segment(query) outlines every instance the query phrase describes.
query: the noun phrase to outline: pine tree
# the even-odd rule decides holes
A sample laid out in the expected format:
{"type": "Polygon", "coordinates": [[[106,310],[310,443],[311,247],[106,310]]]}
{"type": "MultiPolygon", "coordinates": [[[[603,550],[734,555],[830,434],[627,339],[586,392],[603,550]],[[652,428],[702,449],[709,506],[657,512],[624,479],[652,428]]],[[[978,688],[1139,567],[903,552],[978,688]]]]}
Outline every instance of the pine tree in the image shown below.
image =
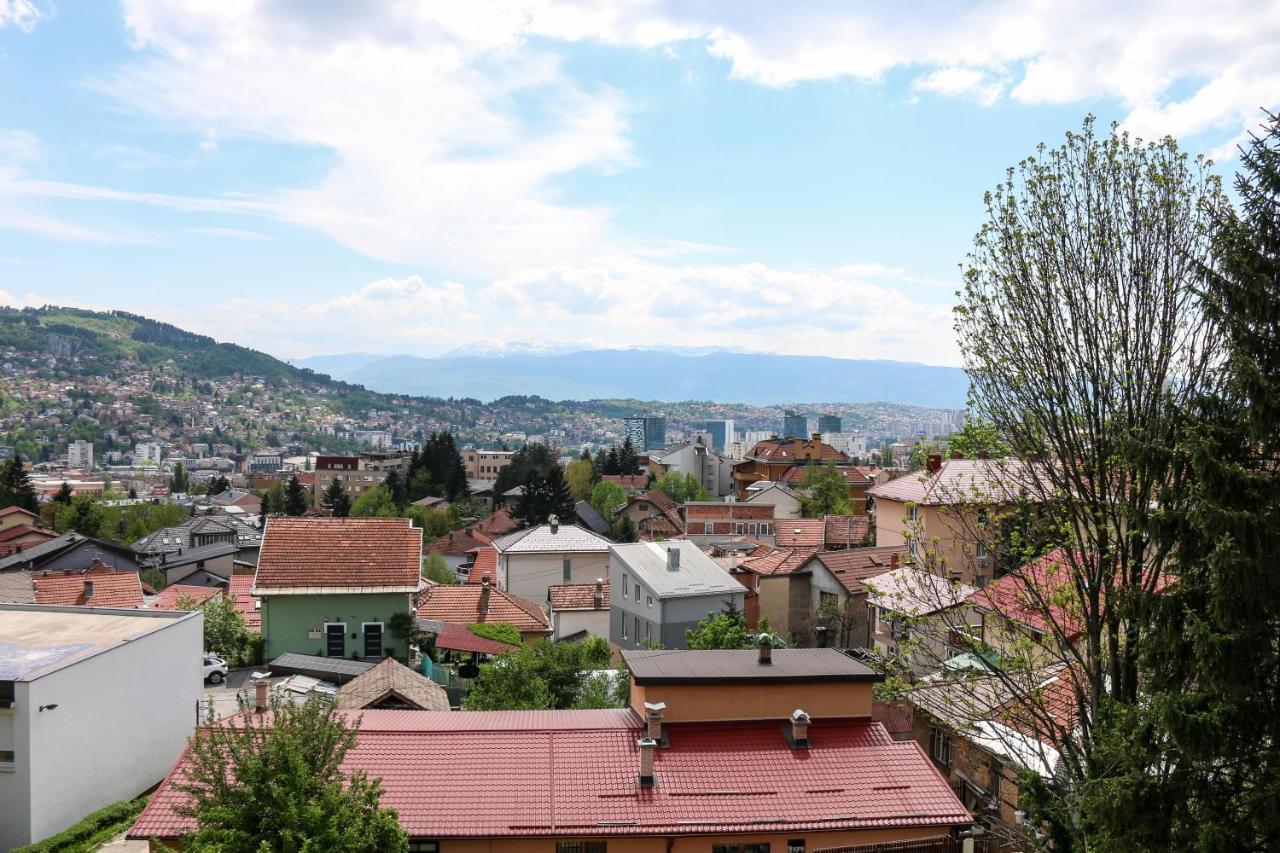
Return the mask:
{"type": "Polygon", "coordinates": [[[632,475],[640,473],[638,454],[637,450],[629,436],[624,441],[618,454],[618,473],[622,475],[632,475]]]}
{"type": "Polygon", "coordinates": [[[339,480],[334,479],[326,489],[322,498],[323,505],[331,511],[334,517],[344,518],[350,516],[351,506],[351,500],[342,484],[339,480]]]}
{"type": "Polygon", "coordinates": [[[610,525],[610,538],[617,543],[632,543],[638,541],[638,532],[635,524],[630,515],[626,513],[618,513],[610,525]]]}
{"type": "Polygon", "coordinates": [[[231,489],[231,485],[228,479],[224,475],[218,474],[210,483],[207,490],[207,494],[212,495],[218,495],[231,489]]]}
{"type": "Polygon", "coordinates": [[[389,471],[383,482],[391,495],[392,500],[398,510],[403,510],[408,503],[406,486],[404,481],[396,470],[389,471]]]}
{"type": "Polygon", "coordinates": [[[612,445],[607,452],[605,463],[602,470],[605,475],[617,475],[622,473],[621,466],[619,449],[617,445],[612,445]]]}
{"type": "Polygon", "coordinates": [[[285,514],[292,516],[302,516],[309,508],[310,503],[306,489],[301,484],[296,474],[289,481],[285,489],[283,510],[285,514]]]}
{"type": "Polygon", "coordinates": [[[0,509],[15,506],[34,512],[39,512],[39,505],[35,492],[28,475],[21,461],[16,456],[0,464],[0,509]]]}
{"type": "Polygon", "coordinates": [[[183,494],[187,493],[189,485],[187,473],[184,464],[179,461],[175,466],[170,482],[170,490],[172,493],[183,494]]]}
{"type": "Polygon", "coordinates": [[[73,493],[68,481],[63,481],[58,491],[54,496],[52,500],[56,502],[68,505],[72,504],[73,493]]]}
{"type": "Polygon", "coordinates": [[[575,500],[566,480],[563,469],[557,464],[549,471],[547,479],[547,491],[549,503],[550,514],[556,514],[562,523],[569,523],[575,518],[575,500]]]}

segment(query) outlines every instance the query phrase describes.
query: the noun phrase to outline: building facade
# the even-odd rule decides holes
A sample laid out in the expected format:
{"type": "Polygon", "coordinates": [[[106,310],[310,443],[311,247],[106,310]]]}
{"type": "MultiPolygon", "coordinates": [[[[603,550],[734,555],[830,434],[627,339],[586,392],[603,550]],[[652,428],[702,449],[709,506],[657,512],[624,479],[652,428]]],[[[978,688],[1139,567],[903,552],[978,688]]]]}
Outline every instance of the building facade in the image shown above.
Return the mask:
{"type": "Polygon", "coordinates": [[[666,416],[654,415],[647,416],[624,418],[624,436],[630,438],[635,449],[641,452],[663,448],[666,443],[666,416]]]}
{"type": "Polygon", "coordinates": [[[711,435],[713,448],[718,452],[724,454],[728,452],[728,448],[735,440],[735,427],[733,419],[722,419],[720,420],[709,420],[704,423],[704,430],[711,435]]]}
{"type": "Polygon", "coordinates": [[[82,439],[78,439],[69,444],[67,449],[68,467],[86,470],[91,470],[94,466],[93,443],[82,439]]]}
{"type": "Polygon", "coordinates": [[[515,452],[502,450],[481,450],[473,448],[467,448],[462,451],[463,459],[468,478],[472,480],[492,481],[496,479],[499,472],[509,464],[515,452]]]}
{"type": "Polygon", "coordinates": [[[610,643],[625,649],[659,646],[668,649],[686,649],[686,631],[694,628],[710,614],[720,613],[730,608],[743,612],[746,589],[694,544],[683,539],[664,542],[647,542],[610,546],[609,583],[612,603],[609,635],[610,643]]]}

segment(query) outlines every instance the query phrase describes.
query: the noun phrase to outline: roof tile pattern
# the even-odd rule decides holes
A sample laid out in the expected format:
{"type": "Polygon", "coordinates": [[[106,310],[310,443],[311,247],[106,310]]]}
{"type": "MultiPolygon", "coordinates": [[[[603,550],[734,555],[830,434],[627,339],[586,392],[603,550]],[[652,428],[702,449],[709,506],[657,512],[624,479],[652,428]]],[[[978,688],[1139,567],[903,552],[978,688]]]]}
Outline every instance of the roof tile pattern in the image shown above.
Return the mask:
{"type": "Polygon", "coordinates": [[[777,545],[782,548],[817,548],[823,546],[825,535],[825,522],[821,519],[788,519],[777,522],[775,533],[775,540],[777,545]]]}
{"type": "MultiPolygon", "coordinates": [[[[879,827],[948,826],[970,823],[969,814],[914,741],[894,742],[879,723],[818,720],[809,727],[810,750],[792,750],[775,723],[732,723],[667,726],[670,748],[656,751],[654,788],[637,787],[639,721],[595,712],[524,712],[547,715],[541,726],[467,728],[473,713],[366,712],[355,747],[347,754],[346,767],[383,780],[383,805],[397,810],[402,828],[415,837],[462,838],[691,835],[722,832],[767,834],[879,827]],[[412,718],[412,728],[381,728],[401,717],[412,718]],[[570,722],[584,713],[585,729],[570,722]]],[[[173,838],[189,830],[191,824],[173,811],[183,796],[173,788],[182,763],[155,794],[128,834],[132,838],[173,838]]],[[[494,717],[526,720],[526,716],[497,712],[494,717]]]]}
{"type": "Polygon", "coordinates": [[[162,589],[146,603],[149,608],[165,610],[180,610],[179,601],[185,597],[197,605],[203,604],[221,593],[220,588],[180,584],[173,584],[162,589]]]}
{"type": "Polygon", "coordinates": [[[592,611],[601,610],[608,611],[610,607],[610,581],[604,578],[601,587],[601,596],[597,600],[595,583],[554,585],[548,588],[549,599],[552,609],[556,611],[592,611]]]}
{"type": "Polygon", "coordinates": [[[472,584],[481,584],[484,578],[488,578],[491,584],[496,587],[497,583],[497,551],[491,546],[486,545],[474,549],[475,553],[474,561],[467,581],[472,584]]]}
{"type": "Polygon", "coordinates": [[[273,515],[266,524],[254,588],[260,591],[291,588],[355,588],[372,589],[405,588],[412,591],[417,589],[421,568],[421,530],[412,526],[410,519],[380,518],[300,518],[273,515]]]}
{"type": "Polygon", "coordinates": [[[240,613],[245,622],[246,628],[255,633],[259,633],[261,628],[261,614],[258,604],[259,599],[252,594],[254,582],[254,575],[248,574],[233,574],[229,581],[229,593],[232,597],[235,610],[240,613]]]}
{"type": "Polygon", "coordinates": [[[988,501],[1008,501],[1016,499],[1025,491],[1030,495],[1034,485],[1022,463],[1012,460],[952,460],[944,460],[937,472],[914,472],[874,487],[867,492],[874,498],[902,502],[910,501],[922,505],[947,505],[988,501]]]}
{"type": "Polygon", "coordinates": [[[544,632],[550,630],[550,623],[541,607],[532,602],[490,586],[487,611],[482,612],[480,606],[484,590],[481,585],[462,585],[437,585],[431,587],[421,596],[417,614],[419,618],[463,625],[479,623],[506,623],[515,625],[521,632],[544,632]]]}
{"type": "Polygon", "coordinates": [[[850,594],[862,594],[867,591],[864,581],[882,574],[895,568],[895,555],[898,565],[905,565],[909,555],[908,549],[904,546],[858,547],[844,550],[821,552],[815,556],[841,583],[850,594]]]}
{"type": "Polygon", "coordinates": [[[98,565],[89,569],[33,575],[35,603],[43,605],[86,606],[135,609],[145,606],[139,576],[136,571],[119,571],[98,565]],[[86,596],[86,584],[92,582],[92,596],[86,596]]]}
{"type": "Polygon", "coordinates": [[[340,687],[335,698],[335,707],[344,710],[355,710],[367,708],[393,698],[424,711],[450,711],[449,697],[443,688],[427,677],[388,657],[378,664],[340,687]]]}

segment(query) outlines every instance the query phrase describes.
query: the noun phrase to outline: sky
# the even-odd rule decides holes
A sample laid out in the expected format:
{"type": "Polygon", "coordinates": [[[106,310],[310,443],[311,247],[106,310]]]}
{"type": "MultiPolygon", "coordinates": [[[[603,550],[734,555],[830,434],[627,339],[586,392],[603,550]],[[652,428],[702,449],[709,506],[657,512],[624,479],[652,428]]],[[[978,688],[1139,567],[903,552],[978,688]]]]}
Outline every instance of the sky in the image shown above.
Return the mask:
{"type": "Polygon", "coordinates": [[[960,365],[950,317],[962,263],[984,216],[983,194],[1041,142],[1056,145],[1089,114],[1148,140],[1172,133],[1189,153],[1209,155],[1228,181],[1236,166],[1235,147],[1280,100],[1280,0],[889,3],[654,0],[405,2],[394,0],[0,0],[0,304],[124,309],[285,357],[357,351],[432,356],[475,342],[709,347],[960,365]]]}

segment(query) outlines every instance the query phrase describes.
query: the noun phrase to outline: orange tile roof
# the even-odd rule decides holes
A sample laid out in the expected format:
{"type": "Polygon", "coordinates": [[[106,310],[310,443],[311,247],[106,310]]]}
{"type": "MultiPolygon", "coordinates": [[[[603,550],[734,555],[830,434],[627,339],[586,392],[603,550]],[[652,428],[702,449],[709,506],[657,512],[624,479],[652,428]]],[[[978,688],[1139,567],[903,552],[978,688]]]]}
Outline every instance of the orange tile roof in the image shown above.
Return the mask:
{"type": "Polygon", "coordinates": [[[823,544],[828,548],[850,548],[862,546],[872,539],[870,517],[866,515],[829,515],[824,518],[825,524],[823,544]]]}
{"type": "Polygon", "coordinates": [[[134,571],[118,571],[98,564],[88,569],[34,575],[35,603],[45,605],[110,607],[115,608],[143,608],[144,601],[138,573],[134,571]],[[84,596],[87,582],[92,582],[92,595],[89,599],[84,596]]]}
{"type": "Polygon", "coordinates": [[[201,605],[217,596],[222,592],[219,588],[180,584],[175,584],[166,587],[159,591],[147,604],[148,608],[166,610],[179,610],[178,603],[181,598],[186,597],[194,601],[195,605],[201,605]]]}
{"type": "Polygon", "coordinates": [[[475,549],[489,544],[492,540],[493,536],[482,530],[476,525],[454,531],[425,543],[422,550],[424,554],[437,553],[455,556],[465,554],[475,549]]]}
{"type": "Polygon", "coordinates": [[[273,515],[268,521],[263,537],[254,589],[260,594],[283,589],[312,589],[318,592],[337,590],[364,591],[416,591],[421,573],[421,530],[412,526],[410,519],[388,518],[300,518],[273,515]]]}
{"type": "Polygon", "coordinates": [[[493,586],[497,587],[497,550],[491,546],[484,546],[474,549],[475,559],[467,582],[478,585],[482,583],[483,578],[488,577],[493,586]]]}
{"type": "Polygon", "coordinates": [[[777,548],[758,556],[754,556],[743,561],[739,567],[760,575],[769,576],[791,574],[801,571],[813,556],[817,553],[817,549],[785,549],[777,548]]]}
{"type": "Polygon", "coordinates": [[[251,574],[233,574],[229,582],[229,593],[232,597],[235,609],[243,618],[247,629],[255,633],[259,633],[261,626],[261,613],[257,605],[259,600],[252,592],[255,577],[251,574]]]}
{"type": "MultiPolygon", "coordinates": [[[[880,469],[873,466],[837,466],[836,470],[840,473],[845,483],[849,485],[863,485],[870,486],[875,484],[876,476],[880,469]]],[[[792,485],[804,483],[809,475],[808,465],[799,464],[784,472],[781,478],[784,482],[792,485]]]]}
{"type": "Polygon", "coordinates": [[[421,598],[417,618],[464,625],[479,623],[507,623],[515,625],[521,632],[546,632],[550,630],[550,623],[542,608],[536,604],[491,586],[487,613],[479,611],[483,587],[479,585],[437,585],[429,588],[421,598]]]}
{"type": "Polygon", "coordinates": [[[885,573],[907,563],[909,553],[905,545],[899,546],[859,547],[843,550],[819,552],[815,556],[841,583],[850,594],[859,595],[867,592],[865,580],[885,573]]]}
{"type": "Polygon", "coordinates": [[[784,519],[777,522],[775,532],[775,541],[779,548],[815,548],[820,547],[824,544],[825,524],[822,519],[784,519]]]}
{"type": "Polygon", "coordinates": [[[549,601],[554,611],[592,611],[601,610],[608,611],[610,607],[610,584],[608,579],[604,579],[601,588],[601,598],[597,604],[595,583],[554,585],[548,588],[549,601]]]}
{"type": "Polygon", "coordinates": [[[814,442],[812,438],[774,438],[757,442],[748,453],[746,461],[757,460],[772,463],[797,462],[805,462],[811,459],[818,461],[849,462],[848,456],[834,447],[821,441],[814,442]]]}

